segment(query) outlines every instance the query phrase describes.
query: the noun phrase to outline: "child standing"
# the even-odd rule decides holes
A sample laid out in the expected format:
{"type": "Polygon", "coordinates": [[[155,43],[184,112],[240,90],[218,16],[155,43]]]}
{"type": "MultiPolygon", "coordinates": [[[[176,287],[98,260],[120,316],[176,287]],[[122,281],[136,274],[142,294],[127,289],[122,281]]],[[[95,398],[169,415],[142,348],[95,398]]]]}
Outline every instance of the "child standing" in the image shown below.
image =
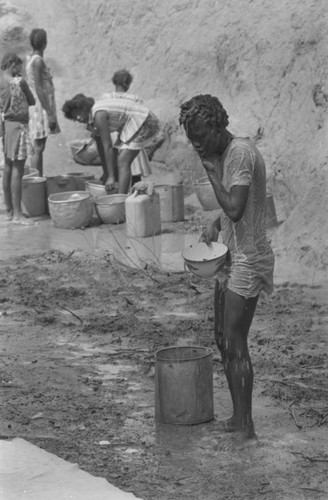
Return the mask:
{"type": "Polygon", "coordinates": [[[3,143],[5,162],[3,177],[3,186],[4,198],[7,214],[7,219],[17,223],[24,223],[24,219],[21,208],[22,184],[22,179],[24,171],[24,167],[28,153],[29,137],[28,127],[29,119],[29,106],[34,105],[35,100],[31,91],[25,79],[21,77],[23,60],[14,53],[7,53],[1,61],[0,92],[1,132],[3,143]]]}

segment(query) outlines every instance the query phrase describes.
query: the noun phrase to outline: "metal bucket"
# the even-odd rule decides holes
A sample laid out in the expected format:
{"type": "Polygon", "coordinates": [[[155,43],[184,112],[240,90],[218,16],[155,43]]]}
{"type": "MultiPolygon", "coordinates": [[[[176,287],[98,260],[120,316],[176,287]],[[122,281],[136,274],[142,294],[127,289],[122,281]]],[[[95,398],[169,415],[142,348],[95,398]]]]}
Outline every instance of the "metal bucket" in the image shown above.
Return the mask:
{"type": "Polygon", "coordinates": [[[58,175],[51,177],[46,177],[47,198],[48,197],[53,194],[65,192],[77,191],[78,183],[76,177],[65,175],[58,175]]]}
{"type": "Polygon", "coordinates": [[[34,217],[41,216],[46,214],[46,179],[41,177],[34,177],[24,176],[22,180],[22,211],[30,217],[34,217]]]}
{"type": "Polygon", "coordinates": [[[76,181],[76,189],[79,190],[86,190],[86,185],[88,181],[93,181],[95,177],[95,175],[82,172],[71,172],[67,174],[67,175],[71,177],[74,177],[76,181]]]}
{"type": "Polygon", "coordinates": [[[175,185],[156,185],[155,188],[160,196],[160,204],[161,220],[164,222],[173,222],[180,221],[184,220],[184,188],[182,184],[175,185]]]}
{"type": "Polygon", "coordinates": [[[182,346],[162,349],[156,352],[155,375],[155,417],[158,422],[170,424],[189,425],[207,422],[214,418],[213,392],[213,376],[212,351],[207,348],[196,346],[182,346]]]}

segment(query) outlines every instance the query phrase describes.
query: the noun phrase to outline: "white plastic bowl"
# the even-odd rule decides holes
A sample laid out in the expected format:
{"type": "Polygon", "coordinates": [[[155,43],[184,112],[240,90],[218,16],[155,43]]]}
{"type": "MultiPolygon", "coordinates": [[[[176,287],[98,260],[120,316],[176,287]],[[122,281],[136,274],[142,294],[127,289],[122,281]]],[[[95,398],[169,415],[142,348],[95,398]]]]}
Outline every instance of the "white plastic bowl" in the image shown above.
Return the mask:
{"type": "Polygon", "coordinates": [[[227,246],[221,243],[214,242],[209,245],[203,242],[200,242],[185,248],[182,252],[182,256],[189,271],[199,277],[207,279],[214,277],[218,271],[224,264],[226,260],[226,255],[228,250],[227,246]]]}
{"type": "Polygon", "coordinates": [[[92,182],[87,182],[86,185],[86,190],[91,194],[93,198],[96,198],[106,196],[107,193],[104,185],[92,182]]]}
{"type": "Polygon", "coordinates": [[[126,217],[125,210],[125,201],[128,195],[124,194],[116,194],[112,195],[109,195],[96,198],[94,200],[96,211],[101,222],[105,224],[116,224],[124,222],[126,217]]]}

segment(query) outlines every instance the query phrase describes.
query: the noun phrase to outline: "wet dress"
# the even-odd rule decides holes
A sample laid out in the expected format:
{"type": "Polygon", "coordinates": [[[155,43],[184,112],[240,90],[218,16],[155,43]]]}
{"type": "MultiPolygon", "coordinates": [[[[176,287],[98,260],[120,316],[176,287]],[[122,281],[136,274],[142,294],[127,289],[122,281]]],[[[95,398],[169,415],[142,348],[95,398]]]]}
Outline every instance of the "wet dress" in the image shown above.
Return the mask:
{"type": "MultiPolygon", "coordinates": [[[[55,134],[60,132],[58,121],[55,129],[51,131],[49,125],[48,116],[39,99],[36,91],[35,76],[35,72],[33,66],[33,62],[38,58],[44,59],[39,55],[34,54],[27,60],[26,70],[27,80],[33,94],[36,102],[35,106],[31,106],[29,111],[30,119],[29,124],[31,137],[33,140],[45,138],[50,134],[55,134]]],[[[55,91],[52,77],[49,69],[45,64],[41,75],[42,87],[46,94],[50,108],[56,117],[55,91]]]]}
{"type": "Polygon", "coordinates": [[[220,216],[222,241],[230,249],[231,265],[228,275],[227,288],[245,298],[256,297],[262,290],[268,293],[272,292],[273,282],[274,256],[266,232],[266,172],[264,160],[255,145],[249,139],[235,138],[231,142],[224,154],[223,169],[223,185],[229,192],[232,186],[249,186],[249,192],[248,199],[243,216],[238,222],[234,222],[224,213],[220,216]]]}

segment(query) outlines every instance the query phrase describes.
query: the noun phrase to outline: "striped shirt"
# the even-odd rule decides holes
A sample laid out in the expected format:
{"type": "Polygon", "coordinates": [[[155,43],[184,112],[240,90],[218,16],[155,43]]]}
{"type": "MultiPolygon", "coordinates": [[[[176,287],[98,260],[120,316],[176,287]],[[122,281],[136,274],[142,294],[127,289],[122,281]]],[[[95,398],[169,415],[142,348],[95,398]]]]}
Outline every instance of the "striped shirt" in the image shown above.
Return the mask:
{"type": "Polygon", "coordinates": [[[120,140],[124,143],[128,143],[142,126],[149,114],[149,110],[142,102],[139,98],[131,94],[120,92],[105,93],[98,101],[96,101],[91,110],[92,121],[94,121],[95,115],[98,111],[104,111],[108,113],[108,120],[110,133],[117,132],[119,133],[120,140]]]}

